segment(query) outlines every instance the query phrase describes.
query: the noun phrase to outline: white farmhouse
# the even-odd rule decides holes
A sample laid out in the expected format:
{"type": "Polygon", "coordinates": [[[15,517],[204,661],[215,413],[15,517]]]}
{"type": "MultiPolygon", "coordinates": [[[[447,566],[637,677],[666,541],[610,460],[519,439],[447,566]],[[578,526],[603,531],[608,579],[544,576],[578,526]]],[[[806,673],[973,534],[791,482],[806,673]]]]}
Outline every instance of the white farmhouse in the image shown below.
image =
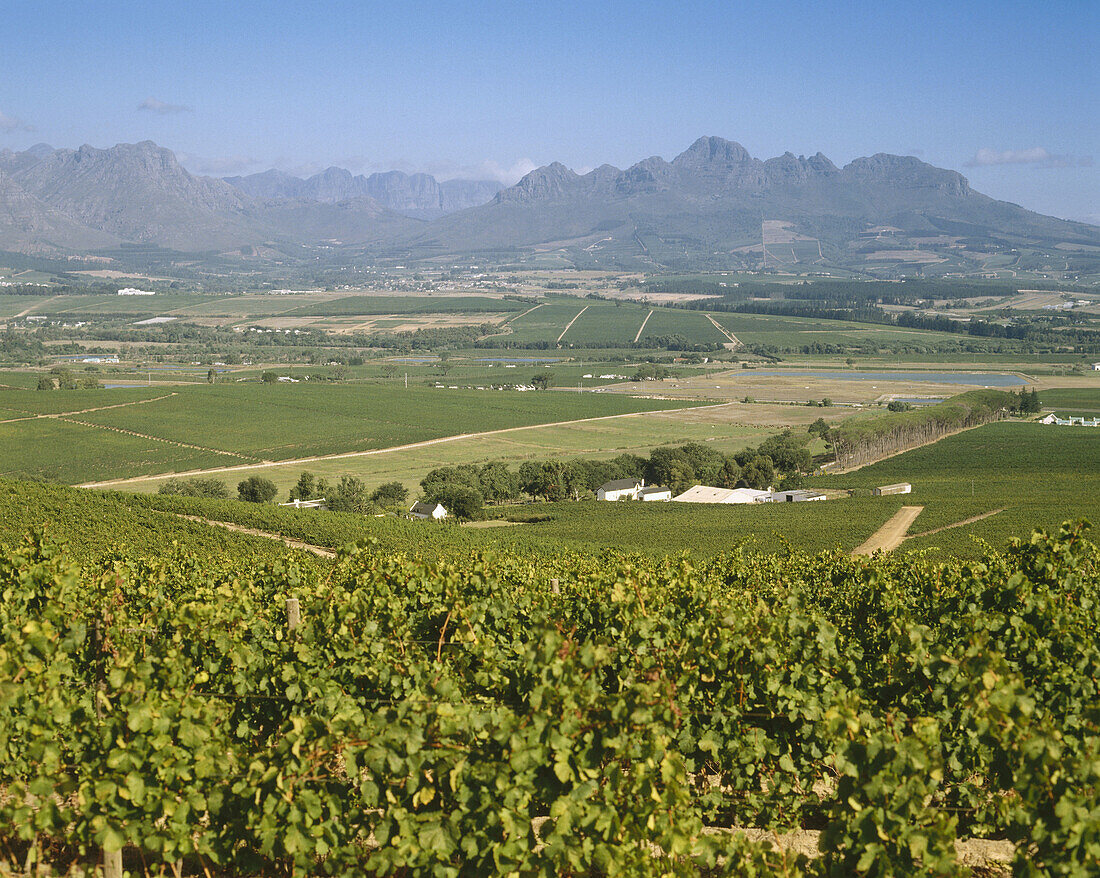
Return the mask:
{"type": "Polygon", "coordinates": [[[418,502],[411,507],[410,514],[412,518],[424,520],[427,519],[442,520],[448,515],[447,510],[439,503],[418,502]]]}
{"type": "Polygon", "coordinates": [[[663,486],[642,487],[638,492],[637,499],[648,502],[655,501],[670,501],[672,498],[672,492],[670,488],[663,486]]]}
{"type": "Polygon", "coordinates": [[[145,291],[134,288],[122,288],[117,291],[118,296],[152,296],[156,294],[155,291],[145,291]]]}
{"type": "Polygon", "coordinates": [[[616,501],[626,499],[637,499],[638,493],[644,486],[644,480],[638,479],[620,479],[603,484],[596,491],[597,500],[616,501]]]}

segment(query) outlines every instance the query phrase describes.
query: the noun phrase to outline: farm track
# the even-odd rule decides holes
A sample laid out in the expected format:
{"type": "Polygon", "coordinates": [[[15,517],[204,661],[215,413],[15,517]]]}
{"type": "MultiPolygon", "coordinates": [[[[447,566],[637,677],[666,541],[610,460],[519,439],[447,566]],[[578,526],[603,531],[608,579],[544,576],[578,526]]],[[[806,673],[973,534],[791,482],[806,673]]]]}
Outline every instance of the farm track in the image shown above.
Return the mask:
{"type": "Polygon", "coordinates": [[[39,305],[44,305],[63,297],[58,295],[45,300],[35,303],[17,314],[13,315],[10,319],[14,320],[25,316],[36,309],[39,305]]]}
{"type": "Polygon", "coordinates": [[[102,488],[174,478],[212,475],[276,467],[293,466],[322,461],[354,458],[387,454],[424,448],[465,439],[476,439],[550,427],[555,427],[658,414],[665,414],[700,409],[727,407],[733,403],[721,403],[714,405],[695,406],[583,418],[556,422],[543,423],[471,433],[456,434],[387,448],[304,457],[285,460],[269,461],[180,472],[173,472],[85,483],[77,486],[84,488],[102,488]]]}
{"type": "Polygon", "coordinates": [[[924,506],[904,506],[896,513],[866,541],[852,552],[853,557],[872,554],[876,551],[889,551],[899,546],[903,542],[910,527],[919,514],[923,511],[924,506]]]}
{"type": "Polygon", "coordinates": [[[712,323],[714,327],[728,339],[733,344],[740,347],[744,346],[737,337],[718,323],[711,315],[704,313],[704,316],[712,323]]]}
{"type": "Polygon", "coordinates": [[[257,466],[267,463],[260,458],[231,451],[190,444],[142,433],[122,428],[83,421],[70,417],[57,417],[58,420],[91,428],[106,430],[152,441],[160,442],[182,448],[224,455],[257,462],[257,466]]]}
{"type": "Polygon", "coordinates": [[[633,340],[634,344],[638,342],[645,327],[652,316],[655,310],[650,310],[645,318],[642,323],[636,335],[633,340]]]}
{"type": "Polygon", "coordinates": [[[923,532],[919,533],[906,535],[905,540],[933,535],[947,530],[967,525],[993,516],[1005,511],[1006,507],[1002,507],[983,513],[946,525],[923,532]]]}
{"type": "Polygon", "coordinates": [[[177,392],[172,392],[163,396],[147,399],[115,404],[111,405],[68,412],[39,414],[30,413],[25,417],[16,418],[0,421],[0,423],[8,423],[36,419],[56,419],[65,420],[73,416],[126,407],[163,400],[175,396],[177,392]]]}
{"type": "Polygon", "coordinates": [[[166,513],[195,522],[221,528],[235,532],[282,542],[289,547],[305,550],[322,557],[335,558],[336,554],[334,551],[277,534],[263,531],[228,522],[223,522],[180,513],[166,513]]]}
{"type": "Polygon", "coordinates": [[[565,335],[571,327],[590,306],[589,305],[585,305],[566,326],[565,328],[556,340],[556,343],[560,343],[565,335]]]}

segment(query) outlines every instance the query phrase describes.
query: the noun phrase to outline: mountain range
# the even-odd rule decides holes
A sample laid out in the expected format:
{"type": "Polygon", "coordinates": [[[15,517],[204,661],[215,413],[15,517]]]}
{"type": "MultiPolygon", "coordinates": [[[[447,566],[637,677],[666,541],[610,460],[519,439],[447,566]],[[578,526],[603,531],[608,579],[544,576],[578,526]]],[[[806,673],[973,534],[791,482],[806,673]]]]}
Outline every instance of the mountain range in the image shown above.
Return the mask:
{"type": "Polygon", "coordinates": [[[42,144],[22,152],[0,151],[0,250],[55,255],[88,253],[138,243],[192,253],[274,252],[285,256],[321,246],[352,261],[366,254],[408,258],[473,255],[577,266],[708,266],[790,269],[805,273],[820,268],[974,273],[1000,264],[1040,268],[1044,259],[1067,271],[1095,268],[1100,252],[1100,228],[1045,216],[973,191],[964,176],[906,156],[876,154],[839,167],[822,155],[755,159],[737,142],[703,136],[671,161],[652,156],[622,170],[606,164],[581,175],[556,162],[534,170],[508,189],[490,181],[449,180],[395,171],[365,176],[334,167],[306,179],[277,171],[223,179],[190,175],[170,151],[149,141],[106,148],[53,149],[42,144]]]}
{"type": "Polygon", "coordinates": [[[300,200],[334,204],[354,198],[370,197],[382,206],[411,217],[430,220],[460,210],[485,204],[504,186],[497,181],[456,179],[441,182],[431,175],[420,173],[410,175],[399,171],[354,176],[344,168],[332,167],[305,179],[275,169],[243,177],[228,177],[224,180],[251,197],[266,200],[300,200]]]}

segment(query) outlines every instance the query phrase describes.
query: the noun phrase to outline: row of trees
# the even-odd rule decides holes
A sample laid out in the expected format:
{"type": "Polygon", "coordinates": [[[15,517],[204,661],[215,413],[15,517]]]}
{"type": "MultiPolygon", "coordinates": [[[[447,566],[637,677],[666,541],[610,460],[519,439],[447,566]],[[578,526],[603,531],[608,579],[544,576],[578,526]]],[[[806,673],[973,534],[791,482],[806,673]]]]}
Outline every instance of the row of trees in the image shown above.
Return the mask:
{"type": "MultiPolygon", "coordinates": [[[[408,498],[408,489],[398,481],[386,483],[369,492],[363,480],[346,474],[334,485],[326,479],[304,471],[289,492],[289,501],[323,499],[330,510],[365,514],[403,506],[408,498]]],[[[193,496],[220,499],[230,499],[230,490],[223,481],[212,477],[193,477],[184,479],[170,479],[161,486],[158,493],[165,495],[193,496]]],[[[244,502],[269,503],[276,499],[279,490],[272,480],[255,474],[239,482],[237,486],[238,499],[244,502]]]]}
{"type": "Polygon", "coordinates": [[[56,390],[99,389],[101,385],[98,379],[93,375],[87,374],[81,375],[75,374],[69,369],[62,367],[54,367],[49,374],[40,376],[37,385],[37,390],[56,390]]]}
{"type": "Polygon", "coordinates": [[[552,502],[590,498],[601,485],[618,479],[644,479],[648,484],[668,486],[678,494],[699,483],[725,488],[746,487],[760,489],[797,487],[814,465],[807,444],[814,435],[828,439],[829,427],[821,418],[804,435],[787,430],[754,447],[728,455],[697,441],[653,449],[648,457],[625,453],[611,459],[589,459],[526,461],[514,470],[502,461],[435,468],[420,482],[424,500],[443,504],[451,514],[466,518],[475,517],[486,503],[499,504],[516,501],[524,497],[552,502]]]}

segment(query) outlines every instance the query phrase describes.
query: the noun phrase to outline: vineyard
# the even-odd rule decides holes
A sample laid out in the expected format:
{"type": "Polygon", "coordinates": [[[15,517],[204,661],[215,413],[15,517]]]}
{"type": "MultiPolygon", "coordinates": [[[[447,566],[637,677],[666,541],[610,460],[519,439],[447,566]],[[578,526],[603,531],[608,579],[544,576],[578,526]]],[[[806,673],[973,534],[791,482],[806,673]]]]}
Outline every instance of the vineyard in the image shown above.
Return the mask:
{"type": "Polygon", "coordinates": [[[834,431],[832,438],[838,464],[843,468],[859,467],[905,450],[932,442],[950,433],[1004,418],[1012,400],[1011,394],[994,390],[973,390],[953,397],[938,404],[907,412],[883,414],[846,422],[834,431]]]}
{"type": "Polygon", "coordinates": [[[268,562],[182,549],[145,561],[123,553],[82,564],[36,537],[0,553],[0,854],[28,870],[105,864],[151,874],[592,875],[963,875],[955,841],[970,838],[1007,839],[1011,872],[1021,876],[1094,876],[1100,857],[1099,557],[1076,525],[1051,536],[1036,535],[972,564],[735,552],[706,561],[643,559],[611,553],[573,555],[550,570],[528,555],[470,553],[459,564],[360,547],[324,570],[287,557],[268,562]],[[817,832],[816,858],[768,842],[788,831],[817,832]]]}
{"type": "MultiPolygon", "coordinates": [[[[257,382],[243,384],[187,385],[171,389],[39,392],[15,389],[0,391],[0,414],[19,419],[0,424],[0,442],[12,450],[0,463],[0,475],[18,475],[72,482],[100,481],[105,479],[385,448],[452,435],[587,418],[682,407],[699,403],[642,399],[610,394],[521,393],[514,391],[445,390],[389,384],[333,385],[314,383],[264,385],[257,382]],[[71,417],[29,418],[43,409],[47,412],[72,412],[71,417]]],[[[506,376],[515,383],[530,379],[530,372],[506,376]]]]}

